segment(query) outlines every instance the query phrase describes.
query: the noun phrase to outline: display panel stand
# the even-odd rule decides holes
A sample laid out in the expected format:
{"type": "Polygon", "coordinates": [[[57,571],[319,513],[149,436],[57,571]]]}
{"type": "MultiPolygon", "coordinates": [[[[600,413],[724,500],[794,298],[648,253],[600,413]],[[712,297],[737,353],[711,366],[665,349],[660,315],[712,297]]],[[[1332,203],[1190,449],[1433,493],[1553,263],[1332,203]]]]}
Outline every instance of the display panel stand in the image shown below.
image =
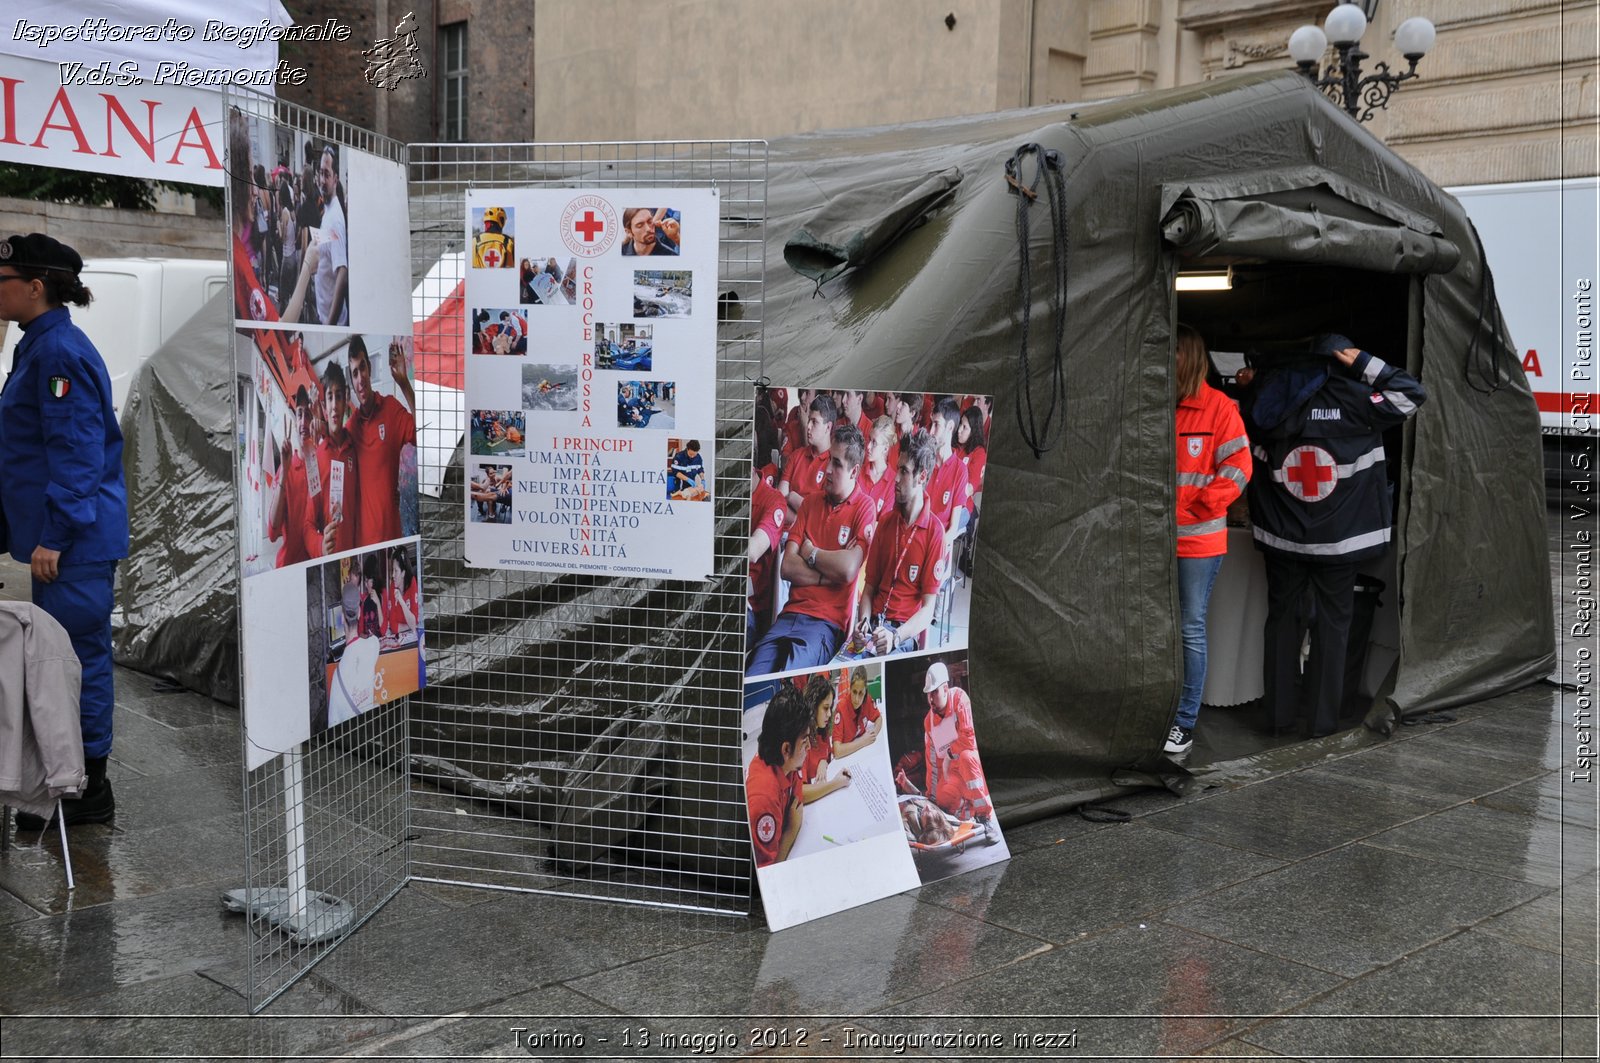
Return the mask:
{"type": "MultiPolygon", "coordinates": [[[[760,376],[764,294],[767,149],[758,141],[535,144],[420,144],[409,146],[412,237],[424,509],[442,516],[422,521],[428,584],[447,641],[429,646],[429,687],[413,702],[413,876],[430,881],[579,896],[724,914],[748,914],[752,887],[743,783],[742,683],[754,381],[760,376]],[[720,212],[715,286],[696,275],[693,313],[716,316],[712,577],[694,581],[473,568],[465,564],[465,468],[472,458],[460,427],[472,420],[464,402],[469,341],[467,195],[482,211],[497,190],[558,189],[608,200],[617,208],[675,205],[653,200],[675,188],[715,189],[720,212]]],[[[513,260],[569,262],[560,234],[518,229],[513,260]]],[[[617,330],[656,320],[654,341],[669,335],[660,319],[624,315],[617,330]]],[[[549,307],[533,305],[527,311],[530,350],[539,351],[534,326],[549,307]]],[[[662,363],[640,378],[673,379],[662,363]]],[[[696,237],[685,214],[684,240],[696,237]]]]}
{"type": "Polygon", "coordinates": [[[282,931],[300,945],[315,944],[338,937],[354,922],[357,912],[351,904],[335,896],[309,891],[304,806],[303,751],[295,750],[282,755],[284,815],[287,874],[287,886],[224,891],[223,898],[224,907],[233,912],[244,912],[282,931]]]}

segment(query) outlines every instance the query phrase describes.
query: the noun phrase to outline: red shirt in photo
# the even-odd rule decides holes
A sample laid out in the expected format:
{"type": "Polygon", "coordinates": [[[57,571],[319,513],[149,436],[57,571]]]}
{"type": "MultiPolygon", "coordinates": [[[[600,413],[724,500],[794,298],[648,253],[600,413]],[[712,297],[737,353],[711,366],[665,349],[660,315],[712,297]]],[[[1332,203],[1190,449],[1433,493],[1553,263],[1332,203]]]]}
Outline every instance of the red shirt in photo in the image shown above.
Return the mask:
{"type": "Polygon", "coordinates": [[[307,467],[297,450],[281,471],[285,513],[282,521],[273,521],[269,529],[269,537],[276,538],[281,535],[284,541],[277,555],[276,566],[280,568],[322,556],[321,537],[315,523],[315,508],[309,493],[307,467]]]}
{"type": "Polygon", "coordinates": [[[864,491],[873,501],[877,518],[881,520],[886,512],[894,508],[896,491],[894,466],[886,465],[881,479],[876,482],[872,481],[869,468],[863,464],[858,477],[858,489],[864,491]]]}
{"type": "MultiPolygon", "coordinates": [[[[808,537],[820,550],[838,550],[858,547],[864,551],[870,550],[876,520],[873,505],[858,484],[846,501],[830,505],[825,492],[819,492],[805,499],[798,513],[790,538],[792,544],[803,544],[808,537]]],[[[784,612],[816,617],[834,625],[843,631],[849,631],[855,586],[854,580],[840,585],[793,586],[784,612]]]]}
{"type": "Polygon", "coordinates": [[[750,566],[751,589],[749,596],[750,608],[761,618],[771,606],[782,530],[789,517],[786,502],[776,489],[763,481],[757,481],[752,490],[752,535],[757,531],[766,532],[769,544],[769,550],[750,566]]]}
{"type": "Polygon", "coordinates": [[[402,592],[398,592],[393,582],[387,585],[384,592],[384,633],[388,635],[399,635],[406,625],[405,611],[401,607],[402,598],[416,624],[420,626],[420,582],[414,579],[409,590],[402,592]]]}
{"type": "Polygon", "coordinates": [[[829,451],[815,452],[807,445],[784,452],[782,479],[788,482],[790,491],[800,495],[803,499],[823,492],[829,451]]]}
{"type": "Polygon", "coordinates": [[[832,760],[832,739],[820,733],[812,735],[811,744],[800,772],[801,783],[815,782],[823,766],[832,760]]]}
{"type": "Polygon", "coordinates": [[[840,683],[836,695],[836,718],[834,736],[837,741],[846,743],[864,736],[868,722],[881,720],[881,712],[870,692],[866,693],[859,709],[854,706],[849,694],[850,680],[850,669],[843,669],[840,683]]]}
{"type": "Polygon", "coordinates": [[[781,449],[785,451],[805,447],[805,420],[806,414],[798,404],[789,410],[783,425],[783,443],[781,449]]]}
{"type": "Polygon", "coordinates": [[[941,581],[945,527],[925,501],[916,520],[908,525],[897,509],[892,509],[881,521],[867,560],[866,583],[876,589],[871,607],[873,615],[883,614],[891,623],[902,624],[920,608],[923,596],[937,592],[941,581]]]}
{"type": "Polygon", "coordinates": [[[964,690],[953,685],[948,688],[948,701],[943,718],[930,708],[924,719],[925,740],[924,755],[929,773],[929,795],[936,787],[935,777],[939,772],[939,767],[953,755],[959,755],[968,751],[977,751],[970,697],[964,690]],[[953,732],[940,726],[953,712],[954,716],[953,732]]]}
{"type": "Polygon", "coordinates": [[[967,473],[968,487],[966,505],[970,512],[977,510],[973,496],[982,492],[983,479],[987,458],[986,447],[978,446],[964,457],[967,473]]]}
{"type": "Polygon", "coordinates": [[[398,493],[400,452],[404,445],[416,443],[415,417],[403,404],[390,396],[379,394],[372,414],[366,415],[358,409],[350,415],[347,430],[352,438],[357,474],[361,488],[358,497],[356,532],[359,545],[365,546],[400,538],[401,532],[398,493]]]}
{"type": "Polygon", "coordinates": [[[925,505],[931,507],[946,529],[950,528],[954,510],[958,507],[965,507],[968,500],[967,468],[959,451],[953,451],[948,459],[936,468],[928,484],[925,505]]]}
{"type": "Polygon", "coordinates": [[[341,463],[343,470],[342,496],[338,508],[342,515],[333,546],[336,553],[356,548],[357,542],[356,522],[359,493],[356,485],[354,440],[346,433],[342,443],[336,445],[330,436],[325,436],[317,445],[317,458],[321,489],[316,502],[316,515],[319,526],[325,528],[331,514],[332,473],[335,462],[341,463]]]}
{"type": "Polygon", "coordinates": [[[783,773],[757,756],[751,758],[746,777],[746,794],[751,837],[756,853],[756,865],[761,868],[777,861],[780,840],[790,805],[798,791],[800,783],[799,773],[783,773]]]}

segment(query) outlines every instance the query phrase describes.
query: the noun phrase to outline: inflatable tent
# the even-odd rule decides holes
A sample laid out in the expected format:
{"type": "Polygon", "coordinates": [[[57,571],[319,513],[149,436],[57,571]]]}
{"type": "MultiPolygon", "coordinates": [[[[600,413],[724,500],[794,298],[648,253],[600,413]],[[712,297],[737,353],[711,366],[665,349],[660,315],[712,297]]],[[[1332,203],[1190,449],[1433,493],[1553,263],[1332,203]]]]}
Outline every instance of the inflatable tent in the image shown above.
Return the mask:
{"type": "Polygon", "coordinates": [[[1076,108],[1055,108],[800,137],[772,144],[769,230],[788,246],[769,248],[764,372],[774,383],[992,394],[995,399],[972,610],[972,666],[986,771],[1001,812],[1040,814],[1105,792],[1111,773],[1158,750],[1181,685],[1174,538],[1172,328],[1180,316],[1200,329],[1214,350],[1266,349],[1320,332],[1341,332],[1422,378],[1431,399],[1396,443],[1398,660],[1387,701],[1374,721],[1489,697],[1546,676],[1554,651],[1537,410],[1499,315],[1481,247],[1461,206],[1293,73],[1275,71],[1076,108]],[[1179,270],[1233,268],[1233,290],[1179,298],[1173,284],[1179,270]],[[1053,375],[1059,368],[1066,400],[1045,432],[1053,375]],[[1019,299],[1019,264],[1027,253],[1032,284],[1019,299]],[[1064,280],[1059,337],[1052,294],[1064,280]],[[1019,240],[1019,204],[1027,195],[1026,240],[1019,240]]]}
{"type": "MultiPolygon", "coordinates": [[[[1148,764],[1166,729],[1181,680],[1174,555],[1172,330],[1180,312],[1221,349],[1249,350],[1336,330],[1422,376],[1431,400],[1396,441],[1398,655],[1376,721],[1496,695],[1547,675],[1555,659],[1536,408],[1498,313],[1481,248],[1461,207],[1293,73],[1279,71],[1113,101],[787,138],[770,145],[764,370],[773,383],[993,394],[994,418],[978,548],[971,658],[988,783],[1009,823],[1110,794],[1117,769],[1148,764]],[[1177,298],[1174,275],[1194,267],[1233,268],[1236,287],[1216,301],[1177,298]],[[1065,398],[1050,417],[1050,397],[1059,382],[1065,398]]],[[[607,808],[561,808],[564,822],[643,823],[651,814],[688,815],[720,794],[686,781],[680,793],[643,792],[605,734],[572,733],[568,759],[528,767],[510,741],[531,712],[560,725],[563,693],[520,658],[556,657],[638,693],[638,704],[613,725],[639,736],[684,712],[685,683],[659,688],[632,679],[641,661],[687,674],[709,655],[739,652],[732,630],[706,644],[669,623],[623,661],[594,661],[583,653],[584,630],[554,616],[518,618],[501,579],[463,567],[458,549],[425,557],[425,579],[446,574],[455,592],[429,601],[429,689],[413,703],[420,734],[469,733],[485,762],[428,766],[480,798],[562,805],[565,785],[580,777],[612,796],[607,808]],[[491,660],[465,635],[477,623],[520,632],[517,655],[491,660]],[[472,678],[487,672],[529,680],[485,686],[472,678]],[[528,690],[528,704],[506,704],[505,689],[528,690]]],[[[224,698],[235,695],[227,323],[219,303],[148,363],[125,419],[135,538],[117,634],[118,660],[224,698]]],[[[745,572],[725,570],[704,587],[618,580],[572,593],[613,609],[619,623],[693,614],[743,591],[745,572]]],[[[459,450],[438,500],[423,498],[423,535],[437,538],[461,516],[459,450]]]]}

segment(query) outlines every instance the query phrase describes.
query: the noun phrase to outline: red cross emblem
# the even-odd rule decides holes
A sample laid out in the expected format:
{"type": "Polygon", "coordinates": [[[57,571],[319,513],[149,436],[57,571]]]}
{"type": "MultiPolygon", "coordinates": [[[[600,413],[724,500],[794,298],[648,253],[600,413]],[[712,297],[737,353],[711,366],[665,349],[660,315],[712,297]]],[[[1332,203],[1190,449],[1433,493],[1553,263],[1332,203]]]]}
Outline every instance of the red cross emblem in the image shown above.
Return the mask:
{"type": "Polygon", "coordinates": [[[582,235],[585,244],[593,243],[597,235],[605,230],[605,224],[603,220],[597,217],[592,210],[586,210],[579,221],[575,222],[573,228],[582,235]]]}
{"type": "Polygon", "coordinates": [[[604,254],[614,245],[620,228],[615,209],[605,197],[585,193],[571,200],[562,211],[560,231],[564,245],[575,255],[591,258],[604,254]]]}
{"type": "Polygon", "coordinates": [[[1307,502],[1316,502],[1324,500],[1334,491],[1338,480],[1337,464],[1332,455],[1319,447],[1307,445],[1296,448],[1285,457],[1282,467],[1283,485],[1297,499],[1307,502]]]}
{"type": "Polygon", "coordinates": [[[482,255],[483,259],[489,268],[497,268],[500,263],[500,257],[497,250],[491,248],[482,255]]]}

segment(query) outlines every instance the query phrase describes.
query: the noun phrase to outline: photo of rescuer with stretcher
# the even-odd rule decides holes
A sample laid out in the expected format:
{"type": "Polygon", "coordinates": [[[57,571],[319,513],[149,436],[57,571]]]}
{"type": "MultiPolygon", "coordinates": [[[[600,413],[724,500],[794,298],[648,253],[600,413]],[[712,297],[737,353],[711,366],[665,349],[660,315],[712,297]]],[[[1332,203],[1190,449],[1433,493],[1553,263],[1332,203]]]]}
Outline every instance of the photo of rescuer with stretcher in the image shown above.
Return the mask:
{"type": "Polygon", "coordinates": [[[368,550],[307,568],[308,661],[311,673],[310,734],[314,736],[370,709],[421,689],[424,683],[419,542],[368,550]]]}
{"type": "Polygon", "coordinates": [[[994,811],[977,748],[973,701],[969,693],[966,653],[892,660],[885,663],[888,743],[903,828],[923,884],[980,867],[1010,857],[994,811]]]}

